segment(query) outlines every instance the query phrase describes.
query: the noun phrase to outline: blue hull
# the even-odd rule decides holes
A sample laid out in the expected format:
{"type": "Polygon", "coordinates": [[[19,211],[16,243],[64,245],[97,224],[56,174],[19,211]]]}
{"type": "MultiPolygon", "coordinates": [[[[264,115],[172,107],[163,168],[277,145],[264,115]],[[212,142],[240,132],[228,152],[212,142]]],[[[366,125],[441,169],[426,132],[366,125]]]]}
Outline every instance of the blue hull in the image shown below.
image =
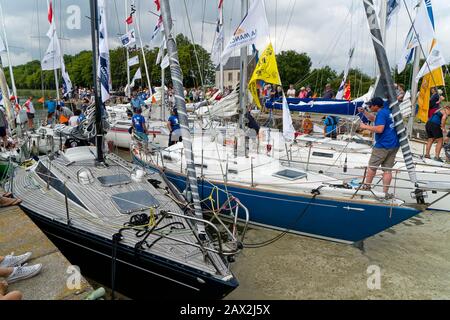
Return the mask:
{"type": "MultiPolygon", "coordinates": [[[[369,204],[357,202],[347,202],[331,199],[324,199],[317,197],[264,191],[260,189],[237,186],[228,184],[227,188],[232,195],[238,198],[249,210],[251,223],[279,230],[287,229],[291,232],[339,242],[351,243],[363,240],[391,227],[420,213],[420,211],[413,208],[403,207],[393,207],[381,204],[369,204]]],[[[168,179],[182,192],[186,186],[186,177],[166,169],[165,173],[168,179]]],[[[198,180],[200,198],[204,199],[211,194],[213,186],[206,181],[198,180]]],[[[151,170],[157,170],[157,168],[145,163],[134,157],[135,162],[151,170]]],[[[215,185],[221,189],[225,189],[224,185],[214,180],[215,185]]],[[[225,194],[221,194],[220,199],[221,205],[226,199],[225,194]]]]}

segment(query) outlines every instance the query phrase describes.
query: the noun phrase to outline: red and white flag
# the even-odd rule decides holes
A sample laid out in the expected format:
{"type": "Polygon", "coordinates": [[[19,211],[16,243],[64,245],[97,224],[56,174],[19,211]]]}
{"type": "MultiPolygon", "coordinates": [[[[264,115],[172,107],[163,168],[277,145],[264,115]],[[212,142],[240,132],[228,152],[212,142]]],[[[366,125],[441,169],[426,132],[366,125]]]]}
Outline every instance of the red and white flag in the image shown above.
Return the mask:
{"type": "Polygon", "coordinates": [[[218,8],[221,9],[223,4],[223,0],[219,0],[218,8]]]}
{"type": "Polygon", "coordinates": [[[160,0],[154,0],[154,2],[157,8],[157,11],[160,11],[160,0]]]}
{"type": "Polygon", "coordinates": [[[51,25],[52,23],[53,17],[52,2],[51,0],[50,0],[49,4],[48,13],[48,20],[51,25]]]}

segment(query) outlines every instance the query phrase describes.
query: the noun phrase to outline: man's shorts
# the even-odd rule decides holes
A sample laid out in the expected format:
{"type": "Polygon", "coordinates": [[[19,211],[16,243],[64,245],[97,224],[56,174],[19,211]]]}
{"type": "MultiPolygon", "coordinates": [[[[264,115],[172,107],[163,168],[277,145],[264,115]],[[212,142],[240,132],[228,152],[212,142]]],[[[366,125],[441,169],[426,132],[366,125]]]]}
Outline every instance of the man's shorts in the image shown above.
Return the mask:
{"type": "Polygon", "coordinates": [[[0,127],[0,137],[5,137],[7,135],[6,131],[6,127],[0,127]]]}
{"type": "Polygon", "coordinates": [[[373,148],[371,156],[369,161],[369,165],[373,170],[381,165],[382,166],[384,171],[388,171],[390,170],[384,168],[391,168],[394,166],[396,155],[399,149],[399,147],[390,149],[378,148],[373,148]]]}
{"type": "Polygon", "coordinates": [[[27,118],[30,120],[34,119],[35,116],[34,113],[27,113],[27,118]]]}
{"type": "Polygon", "coordinates": [[[441,128],[438,124],[430,122],[427,122],[425,127],[428,139],[434,138],[435,139],[441,138],[443,137],[443,133],[441,128]]]}

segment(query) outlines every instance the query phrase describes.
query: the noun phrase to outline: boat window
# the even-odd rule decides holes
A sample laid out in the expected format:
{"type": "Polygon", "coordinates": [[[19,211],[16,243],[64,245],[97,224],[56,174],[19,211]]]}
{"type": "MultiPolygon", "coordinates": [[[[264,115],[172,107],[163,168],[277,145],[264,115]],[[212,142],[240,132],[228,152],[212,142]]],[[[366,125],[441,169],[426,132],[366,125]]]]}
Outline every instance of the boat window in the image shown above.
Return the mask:
{"type": "Polygon", "coordinates": [[[314,156],[323,157],[329,158],[333,158],[333,154],[332,153],[328,153],[320,152],[313,151],[312,155],[314,156]]]}
{"type": "Polygon", "coordinates": [[[236,169],[230,169],[229,167],[228,172],[228,173],[237,175],[238,174],[238,170],[236,169]]]}
{"type": "Polygon", "coordinates": [[[139,191],[134,191],[117,194],[113,195],[112,198],[120,213],[127,214],[138,211],[142,211],[159,205],[158,200],[146,190],[137,190],[139,191]]]}
{"type": "Polygon", "coordinates": [[[127,126],[131,126],[131,123],[127,122],[118,122],[115,124],[120,125],[127,126]]]}
{"type": "Polygon", "coordinates": [[[289,180],[295,180],[307,177],[307,173],[290,169],[284,169],[273,174],[273,176],[289,180]]]}
{"type": "Polygon", "coordinates": [[[195,163],[195,167],[201,168],[202,167],[206,169],[207,167],[208,169],[208,165],[207,164],[195,163]]]}
{"type": "Polygon", "coordinates": [[[117,175],[101,176],[97,178],[98,180],[102,185],[103,186],[108,187],[120,185],[130,183],[132,182],[130,177],[126,175],[122,174],[117,175]]]}

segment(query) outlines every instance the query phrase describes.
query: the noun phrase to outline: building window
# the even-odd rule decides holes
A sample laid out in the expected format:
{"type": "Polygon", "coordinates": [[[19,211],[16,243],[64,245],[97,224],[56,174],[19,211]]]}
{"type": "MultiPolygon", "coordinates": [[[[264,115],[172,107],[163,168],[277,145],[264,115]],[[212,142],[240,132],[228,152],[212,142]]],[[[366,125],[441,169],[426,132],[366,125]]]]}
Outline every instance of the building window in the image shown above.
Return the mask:
{"type": "Polygon", "coordinates": [[[233,74],[234,73],[230,72],[228,74],[228,81],[230,81],[231,82],[233,78],[233,74]]]}

